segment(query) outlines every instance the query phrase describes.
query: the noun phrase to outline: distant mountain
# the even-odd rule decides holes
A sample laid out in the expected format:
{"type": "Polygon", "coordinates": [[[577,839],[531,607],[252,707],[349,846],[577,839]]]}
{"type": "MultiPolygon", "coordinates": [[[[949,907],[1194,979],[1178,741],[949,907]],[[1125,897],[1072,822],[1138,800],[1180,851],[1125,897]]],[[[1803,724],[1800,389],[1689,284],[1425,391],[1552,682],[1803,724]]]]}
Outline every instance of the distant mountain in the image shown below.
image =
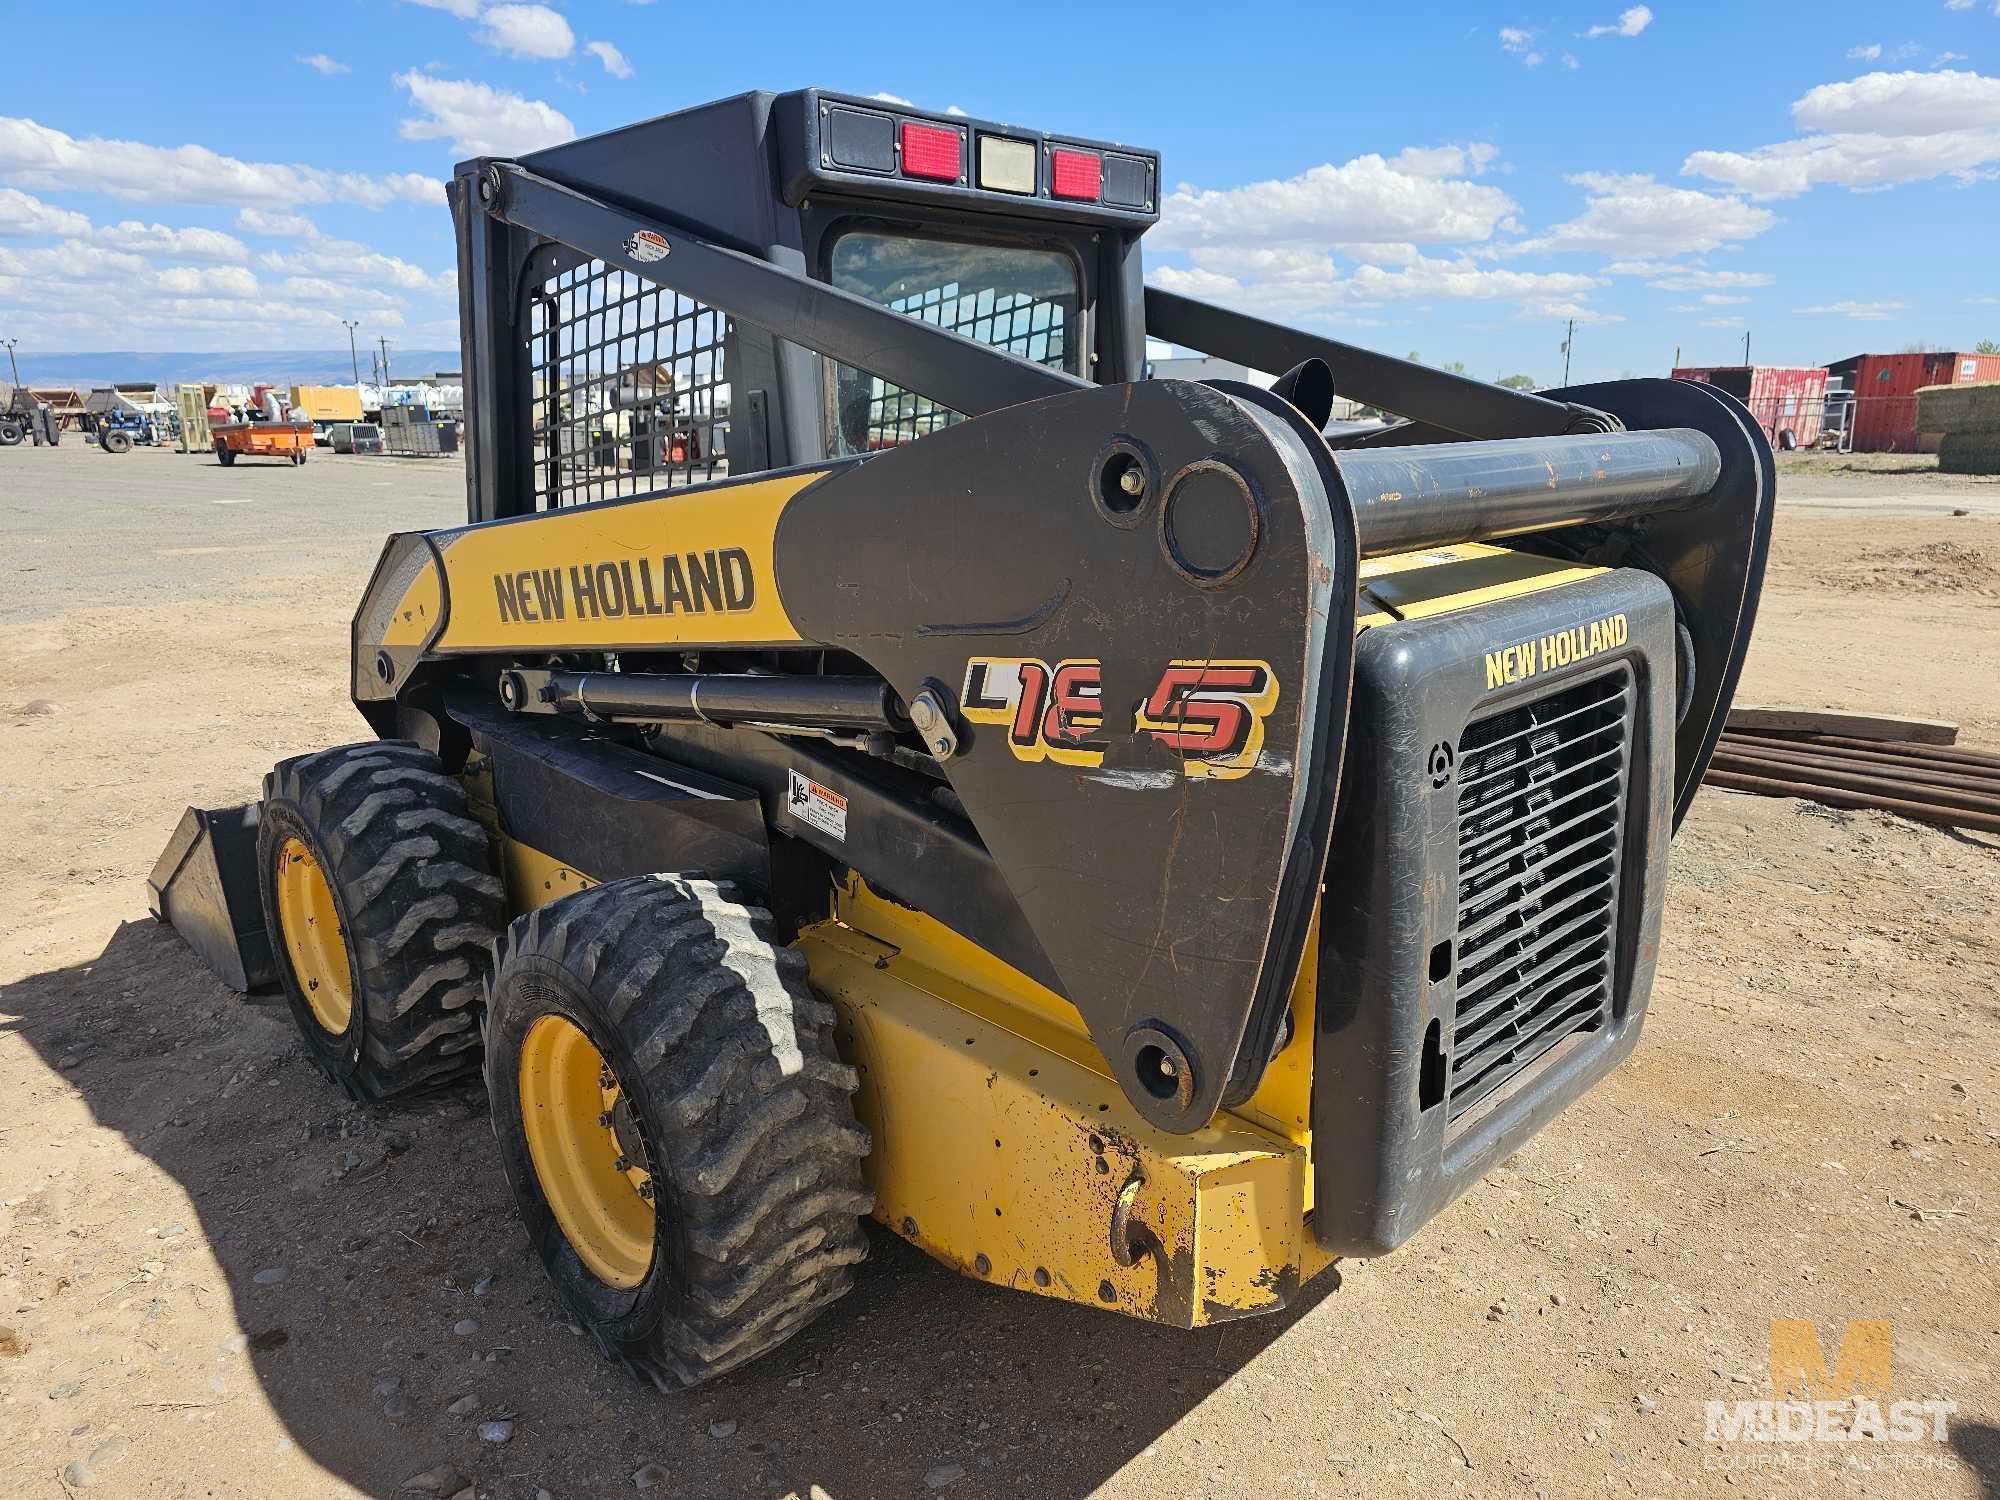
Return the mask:
{"type": "MultiPolygon", "coordinates": [[[[28,385],[96,386],[149,381],[164,385],[192,383],[348,384],[355,378],[349,351],[125,352],[31,353],[25,349],[18,351],[21,380],[28,385]]],[[[460,369],[459,349],[405,349],[390,345],[391,377],[411,378],[460,369]]],[[[360,350],[359,369],[364,382],[372,377],[368,349],[360,350]]],[[[0,362],[0,381],[10,378],[4,362],[0,362]]]]}

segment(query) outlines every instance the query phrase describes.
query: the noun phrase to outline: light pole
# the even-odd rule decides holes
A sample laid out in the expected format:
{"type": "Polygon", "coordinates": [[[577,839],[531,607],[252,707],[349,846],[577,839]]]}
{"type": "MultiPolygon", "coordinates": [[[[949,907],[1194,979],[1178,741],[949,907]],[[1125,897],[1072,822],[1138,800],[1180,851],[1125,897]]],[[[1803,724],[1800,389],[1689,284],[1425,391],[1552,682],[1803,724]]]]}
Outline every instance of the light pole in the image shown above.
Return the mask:
{"type": "Polygon", "coordinates": [[[381,351],[382,383],[386,387],[390,381],[390,374],[388,350],[386,336],[377,336],[381,351]]]}
{"type": "Polygon", "coordinates": [[[8,351],[14,386],[19,387],[20,381],[18,366],[15,359],[14,350],[18,341],[17,337],[3,340],[8,351]]]}
{"type": "Polygon", "coordinates": [[[358,363],[358,354],[355,341],[355,331],[358,327],[358,321],[342,319],[342,324],[348,330],[350,338],[350,351],[354,382],[359,386],[358,363]]]}

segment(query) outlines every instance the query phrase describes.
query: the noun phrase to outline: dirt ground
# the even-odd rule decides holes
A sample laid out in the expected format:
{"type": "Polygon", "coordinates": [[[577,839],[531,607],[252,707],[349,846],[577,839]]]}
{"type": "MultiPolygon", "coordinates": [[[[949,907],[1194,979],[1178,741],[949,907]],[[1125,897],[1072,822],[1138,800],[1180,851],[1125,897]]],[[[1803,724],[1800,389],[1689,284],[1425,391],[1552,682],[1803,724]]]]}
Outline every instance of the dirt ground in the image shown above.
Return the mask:
{"type": "MultiPolygon", "coordinates": [[[[1676,847],[1663,952],[1647,1030],[1635,1057],[1392,1257],[1340,1266],[1279,1317],[1185,1335],[961,1280],[880,1233],[852,1298],[769,1361],[690,1395],[639,1389],[569,1327],[517,1227],[477,1091],[369,1112],[352,1108],[306,1064],[281,1004],[232,996],[145,909],[144,878],[184,804],[244,800],[278,756],[363,736],[344,694],[348,618],[387,530],[449,523],[463,504],[457,464],[319,458],[297,472],[140,452],[118,460],[72,444],[0,453],[0,998],[0,1494],[268,1497],[442,1493],[724,1497],[1773,1494],[2000,1496],[2000,839],[1712,791],[1701,796],[1676,847]],[[1955,1402],[1945,1439],[1878,1447],[1707,1441],[1702,1403],[1767,1397],[1771,1319],[1815,1319],[1830,1362],[1847,1319],[1891,1320],[1895,1397],[1955,1402]]],[[[1858,706],[1960,721],[1965,743],[2000,746],[2000,483],[1788,462],[1768,590],[1743,701],[1858,706]]]]}

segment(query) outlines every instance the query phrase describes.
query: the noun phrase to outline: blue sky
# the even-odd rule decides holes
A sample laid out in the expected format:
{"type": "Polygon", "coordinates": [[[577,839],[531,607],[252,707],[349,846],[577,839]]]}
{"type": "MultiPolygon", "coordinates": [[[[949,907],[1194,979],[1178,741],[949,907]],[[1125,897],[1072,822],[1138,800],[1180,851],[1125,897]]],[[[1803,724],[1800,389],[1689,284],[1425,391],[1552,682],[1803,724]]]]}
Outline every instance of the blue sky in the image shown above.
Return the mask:
{"type": "Polygon", "coordinates": [[[14,5],[0,62],[0,334],[35,350],[337,348],[345,316],[407,348],[456,343],[452,239],[439,185],[461,155],[522,150],[749,88],[819,85],[1159,148],[1172,193],[1146,247],[1149,278],[1182,290],[1481,374],[1559,378],[1564,320],[1579,320],[1573,379],[1664,372],[1678,346],[1686,363],[1735,361],[1747,328],[1756,361],[1817,363],[1858,351],[2000,337],[2000,0],[1899,0],[1893,4],[1571,0],[1515,5],[1317,6],[1272,22],[1238,5],[1043,3],[883,8],[864,24],[859,8],[579,0],[553,5],[454,0],[323,0],[312,6],[192,5],[171,21],[124,13],[106,38],[73,7],[14,5]]]}

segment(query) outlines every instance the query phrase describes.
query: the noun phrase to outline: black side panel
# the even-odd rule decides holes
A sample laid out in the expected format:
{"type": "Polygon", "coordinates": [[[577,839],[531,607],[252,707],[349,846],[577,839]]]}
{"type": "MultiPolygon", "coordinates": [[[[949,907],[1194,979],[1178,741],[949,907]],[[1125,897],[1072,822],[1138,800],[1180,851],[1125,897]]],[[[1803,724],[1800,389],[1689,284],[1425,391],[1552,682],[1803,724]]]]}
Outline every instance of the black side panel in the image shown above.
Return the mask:
{"type": "Polygon", "coordinates": [[[1358,641],[1352,726],[1322,910],[1313,1103],[1316,1238],[1331,1252],[1372,1256],[1393,1248],[1621,1060],[1635,1045],[1655,966],[1672,813],[1674,644],[1672,600],[1655,577],[1624,569],[1578,584],[1454,615],[1371,628],[1358,641]]]}
{"type": "Polygon", "coordinates": [[[521,720],[455,711],[469,725],[475,746],[492,759],[495,797],[504,833],[601,881],[657,872],[693,873],[745,881],[761,891],[766,886],[768,858],[763,815],[753,792],[694,770],[671,766],[630,747],[556,719],[521,720]]]}
{"type": "Polygon", "coordinates": [[[149,878],[150,907],[156,919],[170,924],[224,982],[241,993],[274,985],[277,976],[259,894],[256,852],[260,803],[217,809],[187,808],[149,878]]]}
{"type": "MultiPolygon", "coordinates": [[[[878,892],[925,913],[1045,986],[1063,994],[1061,982],[991,857],[964,820],[926,804],[880,763],[825,748],[809,739],[783,739],[755,731],[696,724],[661,725],[649,741],[677,765],[702,768],[756,789],[772,830],[814,847],[834,863],[852,868],[878,892]],[[794,775],[811,779],[845,801],[845,815],[836,834],[824,818],[813,822],[793,811],[794,775]]],[[[823,909],[780,914],[803,921],[825,915],[823,909]]]]}
{"type": "Polygon", "coordinates": [[[1289,997],[1319,878],[1346,715],[1346,644],[1354,609],[1352,514],[1321,442],[1253,399],[1176,380],[1070,392],[988,413],[829,475],[790,502],[776,528],[775,575],[788,612],[806,637],[860,656],[911,703],[926,691],[948,703],[958,744],[942,768],[1128,1099],[1163,1130],[1195,1131],[1264,1066],[1264,1043],[1289,997]]]}

